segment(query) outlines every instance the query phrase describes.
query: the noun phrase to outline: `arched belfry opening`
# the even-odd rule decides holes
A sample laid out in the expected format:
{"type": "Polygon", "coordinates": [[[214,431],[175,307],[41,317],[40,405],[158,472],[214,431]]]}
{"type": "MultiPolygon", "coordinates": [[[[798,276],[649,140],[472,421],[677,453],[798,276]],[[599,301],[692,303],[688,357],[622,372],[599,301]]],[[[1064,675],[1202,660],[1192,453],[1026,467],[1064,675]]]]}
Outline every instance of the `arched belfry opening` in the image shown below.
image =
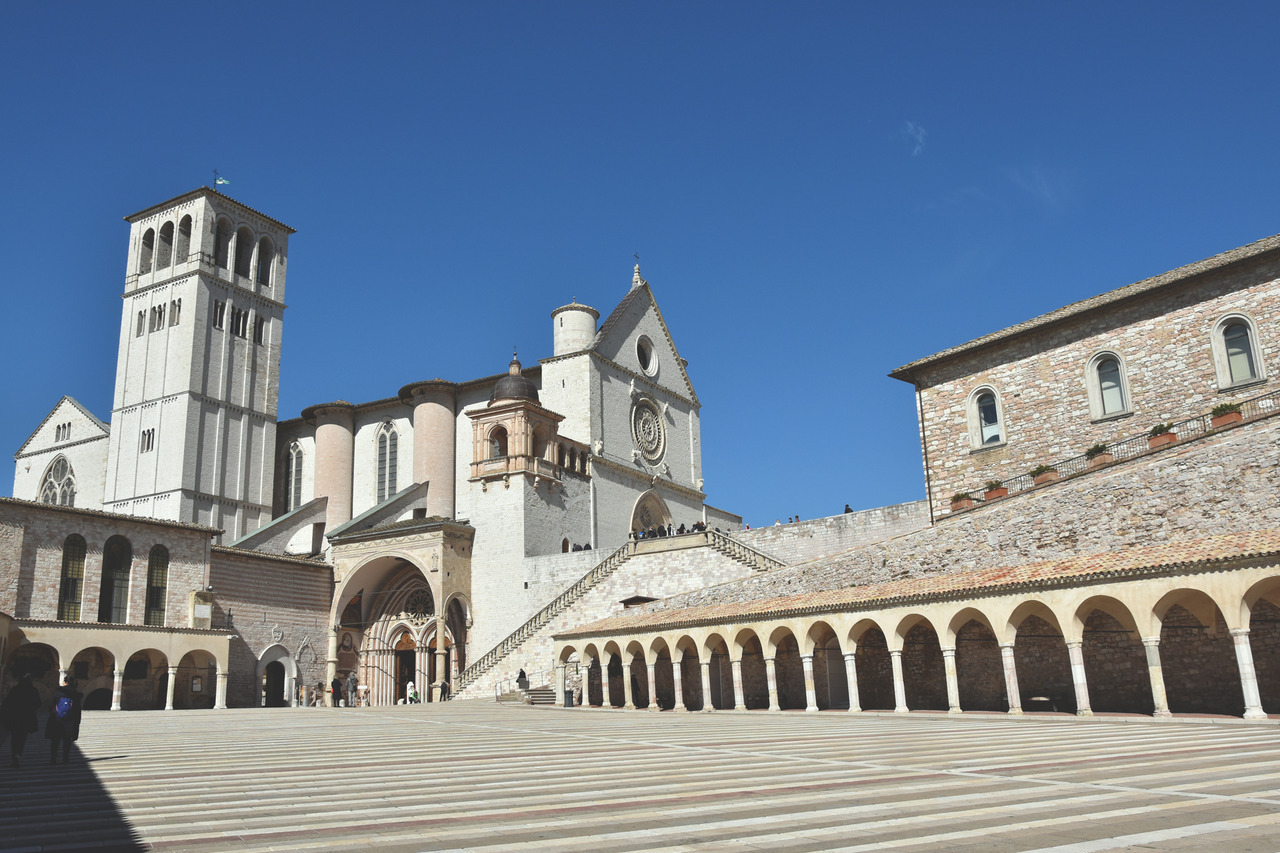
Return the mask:
{"type": "Polygon", "coordinates": [[[632,532],[648,529],[652,527],[665,527],[673,522],[672,516],[664,500],[656,491],[651,490],[641,495],[637,501],[633,510],[630,528],[632,532]]]}

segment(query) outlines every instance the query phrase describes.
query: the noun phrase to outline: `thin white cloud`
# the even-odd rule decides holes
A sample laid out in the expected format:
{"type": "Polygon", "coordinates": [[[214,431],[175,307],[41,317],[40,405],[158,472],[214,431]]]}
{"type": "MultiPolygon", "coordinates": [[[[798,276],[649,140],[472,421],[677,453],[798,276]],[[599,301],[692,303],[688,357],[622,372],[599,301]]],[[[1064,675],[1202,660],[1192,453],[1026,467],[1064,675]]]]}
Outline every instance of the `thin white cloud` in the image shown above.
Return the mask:
{"type": "Polygon", "coordinates": [[[927,133],[926,129],[921,125],[915,122],[910,121],[906,121],[903,131],[909,142],[913,147],[912,156],[919,156],[924,150],[927,133]]]}
{"type": "Polygon", "coordinates": [[[1006,170],[1007,177],[1013,184],[1039,201],[1049,207],[1059,207],[1065,199],[1065,187],[1062,181],[1050,176],[1039,166],[1031,167],[1012,167],[1006,170]]]}

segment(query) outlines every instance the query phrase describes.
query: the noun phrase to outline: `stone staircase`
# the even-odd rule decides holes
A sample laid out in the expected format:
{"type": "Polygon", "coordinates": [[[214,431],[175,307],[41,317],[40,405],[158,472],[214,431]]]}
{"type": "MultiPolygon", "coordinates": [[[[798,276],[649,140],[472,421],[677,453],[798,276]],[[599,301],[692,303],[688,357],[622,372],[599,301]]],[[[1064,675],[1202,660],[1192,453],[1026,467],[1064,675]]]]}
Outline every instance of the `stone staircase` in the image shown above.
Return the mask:
{"type": "Polygon", "coordinates": [[[550,602],[483,656],[473,662],[460,674],[454,695],[464,698],[472,695],[467,691],[504,659],[543,632],[555,619],[568,610],[592,590],[615,573],[630,559],[638,555],[656,555],[665,551],[704,547],[709,548],[757,572],[766,572],[786,564],[714,530],[681,536],[629,541],[606,557],[585,575],[550,602]]]}
{"type": "Polygon", "coordinates": [[[530,704],[535,705],[555,705],[556,701],[555,689],[549,685],[544,687],[532,688],[526,691],[530,704]]]}

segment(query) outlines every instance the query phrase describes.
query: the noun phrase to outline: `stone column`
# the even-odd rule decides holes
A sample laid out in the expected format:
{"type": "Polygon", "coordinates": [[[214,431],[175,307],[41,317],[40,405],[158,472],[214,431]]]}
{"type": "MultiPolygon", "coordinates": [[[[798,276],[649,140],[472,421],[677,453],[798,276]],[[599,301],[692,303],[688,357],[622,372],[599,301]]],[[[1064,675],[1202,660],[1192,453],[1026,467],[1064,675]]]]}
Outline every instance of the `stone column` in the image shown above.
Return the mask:
{"type": "Polygon", "coordinates": [[[713,712],[715,709],[712,699],[710,676],[710,661],[701,661],[701,677],[703,700],[702,712],[713,712]]]}
{"type": "Polygon", "coordinates": [[[806,700],[805,712],[812,713],[819,711],[816,701],[816,692],[814,684],[814,680],[812,662],[812,654],[807,655],[801,655],[803,669],[806,700]]]}
{"type": "Polygon", "coordinates": [[[682,691],[682,662],[672,659],[674,694],[674,710],[679,712],[688,710],[684,703],[682,691]]]}
{"type": "Polygon", "coordinates": [[[165,710],[170,711],[174,710],[174,703],[175,687],[178,670],[178,666],[169,666],[167,673],[166,698],[165,710]]]}
{"type": "Polygon", "coordinates": [[[429,483],[427,494],[427,515],[452,519],[455,513],[456,398],[454,384],[440,379],[408,385],[400,391],[401,398],[413,406],[414,441],[413,474],[415,483],[429,483]]]}
{"type": "Polygon", "coordinates": [[[353,450],[354,446],[354,406],[348,403],[334,403],[310,407],[303,411],[302,418],[315,423],[314,497],[328,497],[326,513],[326,533],[352,519],[353,450]]]}
{"type": "Polygon", "coordinates": [[[337,676],[338,653],[339,637],[338,639],[339,626],[333,626],[330,631],[330,635],[328,639],[328,646],[326,670],[326,677],[323,687],[325,697],[325,704],[331,707],[335,707],[334,699],[330,685],[337,676]]]}
{"type": "Polygon", "coordinates": [[[624,692],[624,709],[631,710],[635,709],[634,699],[632,685],[632,664],[624,661],[622,669],[622,676],[624,692]]]}
{"type": "Polygon", "coordinates": [[[909,709],[906,702],[905,693],[905,688],[901,658],[902,650],[890,650],[895,699],[895,713],[908,713],[909,709]]]}
{"type": "Polygon", "coordinates": [[[732,677],[734,693],[734,703],[732,707],[736,710],[746,710],[741,668],[741,659],[731,660],[732,677]]]}
{"type": "Polygon", "coordinates": [[[114,670],[112,696],[110,710],[114,711],[118,711],[122,709],[121,702],[123,675],[123,669],[118,668],[114,670]]]}
{"type": "Polygon", "coordinates": [[[555,679],[556,690],[555,705],[561,707],[565,707],[564,696],[566,688],[566,671],[567,667],[563,664],[560,664],[555,667],[556,674],[555,679]]]}
{"type": "Polygon", "coordinates": [[[1008,714],[1021,715],[1022,711],[1020,699],[1020,691],[1017,678],[1016,665],[1013,643],[1000,643],[1007,701],[1009,706],[1008,714]]]}
{"type": "Polygon", "coordinates": [[[1170,717],[1163,677],[1162,666],[1159,653],[1159,647],[1160,637],[1142,637],[1152,692],[1155,717],[1170,717]]]}
{"type": "Polygon", "coordinates": [[[953,647],[941,649],[944,660],[945,679],[948,702],[948,713],[958,715],[961,711],[958,688],[958,681],[955,658],[957,650],[953,647]]]}
{"type": "Polygon", "coordinates": [[[849,695],[849,711],[856,714],[861,711],[857,680],[856,661],[856,650],[843,654],[845,664],[849,695]]]}
{"type": "Polygon", "coordinates": [[[1073,683],[1077,707],[1077,716],[1092,716],[1082,650],[1082,641],[1070,641],[1066,643],[1071,667],[1073,683]]]}
{"type": "Polygon", "coordinates": [[[1244,719],[1261,719],[1267,716],[1262,708],[1259,689],[1249,636],[1250,628],[1230,630],[1241,680],[1245,706],[1244,719]]]}
{"type": "Polygon", "coordinates": [[[219,666],[216,677],[215,709],[227,709],[226,700],[229,673],[224,669],[219,666]]]}
{"type": "Polygon", "coordinates": [[[656,694],[655,664],[651,663],[646,663],[649,703],[647,707],[649,711],[661,711],[656,694]]]}
{"type": "Polygon", "coordinates": [[[769,703],[768,711],[780,711],[780,706],[777,694],[775,661],[773,657],[765,658],[769,703]]]}
{"type": "Polygon", "coordinates": [[[434,701],[442,701],[444,697],[443,686],[446,679],[447,668],[446,661],[447,653],[445,645],[445,630],[443,614],[438,614],[436,618],[435,651],[435,663],[436,681],[432,682],[431,690],[434,701]]]}

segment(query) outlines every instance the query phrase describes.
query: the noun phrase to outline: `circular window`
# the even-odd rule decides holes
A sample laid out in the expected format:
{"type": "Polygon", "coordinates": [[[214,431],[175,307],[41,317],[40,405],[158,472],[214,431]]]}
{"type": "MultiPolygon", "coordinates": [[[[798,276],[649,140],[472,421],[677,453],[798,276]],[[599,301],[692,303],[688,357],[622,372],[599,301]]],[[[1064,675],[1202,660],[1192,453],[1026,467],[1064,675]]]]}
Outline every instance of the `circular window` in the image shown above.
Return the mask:
{"type": "Polygon", "coordinates": [[[657,371],[657,360],[653,345],[648,336],[641,336],[636,342],[637,356],[641,369],[647,374],[653,376],[657,371]]]}
{"type": "Polygon", "coordinates": [[[637,402],[633,410],[632,422],[633,442],[647,461],[654,462],[661,458],[665,449],[665,427],[660,414],[653,402],[647,399],[643,399],[637,402]]]}

